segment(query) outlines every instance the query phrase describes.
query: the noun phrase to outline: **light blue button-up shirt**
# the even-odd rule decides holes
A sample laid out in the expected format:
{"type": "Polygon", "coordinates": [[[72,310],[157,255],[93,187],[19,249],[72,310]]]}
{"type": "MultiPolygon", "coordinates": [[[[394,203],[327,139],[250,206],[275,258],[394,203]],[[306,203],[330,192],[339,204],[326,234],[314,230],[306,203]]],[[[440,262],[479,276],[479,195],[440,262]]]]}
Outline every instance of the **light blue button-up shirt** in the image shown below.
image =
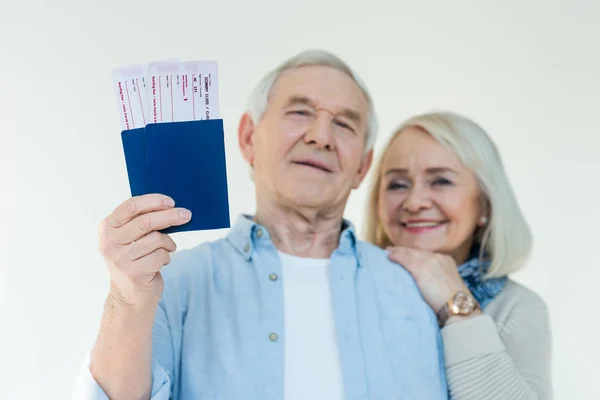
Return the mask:
{"type": "MultiPolygon", "coordinates": [[[[152,400],[180,399],[185,400],[215,399],[282,400],[284,391],[284,306],[281,275],[279,256],[267,230],[246,216],[240,216],[225,238],[203,244],[195,248],[174,253],[169,264],[161,270],[166,285],[155,318],[153,336],[152,400]]],[[[412,277],[401,267],[388,259],[385,251],[357,239],[354,227],[345,220],[338,247],[331,256],[331,288],[345,395],[346,399],[402,399],[427,400],[448,399],[440,334],[435,315],[424,301],[412,277]]],[[[108,399],[84,365],[75,385],[74,393],[76,399],[108,399]]]]}

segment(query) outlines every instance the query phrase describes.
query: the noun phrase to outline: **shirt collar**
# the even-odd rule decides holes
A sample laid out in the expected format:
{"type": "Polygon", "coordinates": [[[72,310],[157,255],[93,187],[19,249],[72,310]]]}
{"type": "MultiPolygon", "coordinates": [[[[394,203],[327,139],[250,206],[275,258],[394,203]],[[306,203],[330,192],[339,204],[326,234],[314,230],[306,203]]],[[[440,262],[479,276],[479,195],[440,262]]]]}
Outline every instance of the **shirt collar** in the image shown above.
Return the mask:
{"type": "MultiPolygon", "coordinates": [[[[267,229],[253,220],[251,215],[244,214],[240,214],[231,228],[227,235],[227,239],[238,252],[248,260],[251,258],[252,250],[256,243],[260,240],[270,241],[270,235],[267,229]]],[[[353,224],[348,220],[342,219],[342,230],[338,247],[336,251],[342,254],[351,254],[356,252],[356,245],[358,240],[355,228],[353,224]]]]}

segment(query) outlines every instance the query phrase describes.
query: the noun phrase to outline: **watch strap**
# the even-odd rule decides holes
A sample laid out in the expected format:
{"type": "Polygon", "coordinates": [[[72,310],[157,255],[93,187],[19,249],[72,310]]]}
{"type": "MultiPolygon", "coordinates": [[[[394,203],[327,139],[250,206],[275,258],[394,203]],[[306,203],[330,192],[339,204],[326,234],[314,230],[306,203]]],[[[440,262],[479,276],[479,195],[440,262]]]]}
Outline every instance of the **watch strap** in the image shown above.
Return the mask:
{"type": "Polygon", "coordinates": [[[437,314],[438,322],[440,326],[444,326],[445,323],[450,316],[448,302],[447,302],[438,310],[437,314]]]}

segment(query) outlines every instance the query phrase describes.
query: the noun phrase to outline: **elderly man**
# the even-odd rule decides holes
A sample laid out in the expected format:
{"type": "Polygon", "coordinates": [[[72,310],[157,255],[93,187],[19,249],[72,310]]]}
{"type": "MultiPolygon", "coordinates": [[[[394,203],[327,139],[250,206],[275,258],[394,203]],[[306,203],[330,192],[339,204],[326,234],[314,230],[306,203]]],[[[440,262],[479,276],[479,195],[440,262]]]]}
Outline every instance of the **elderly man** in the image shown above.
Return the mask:
{"type": "Polygon", "coordinates": [[[100,225],[100,247],[110,271],[111,284],[97,341],[73,389],[76,399],[384,399],[445,399],[447,394],[437,322],[407,271],[388,260],[385,252],[358,239],[353,225],[342,217],[350,192],[359,186],[370,167],[376,132],[373,108],[369,93],[346,64],[327,52],[311,51],[296,55],[266,76],[251,95],[248,113],[241,117],[238,132],[240,151],[253,169],[257,207],[254,216],[240,215],[226,237],[170,256],[176,244],[159,230],[189,221],[190,212],[176,207],[171,199],[158,193],[129,199],[114,210],[100,225]]]}

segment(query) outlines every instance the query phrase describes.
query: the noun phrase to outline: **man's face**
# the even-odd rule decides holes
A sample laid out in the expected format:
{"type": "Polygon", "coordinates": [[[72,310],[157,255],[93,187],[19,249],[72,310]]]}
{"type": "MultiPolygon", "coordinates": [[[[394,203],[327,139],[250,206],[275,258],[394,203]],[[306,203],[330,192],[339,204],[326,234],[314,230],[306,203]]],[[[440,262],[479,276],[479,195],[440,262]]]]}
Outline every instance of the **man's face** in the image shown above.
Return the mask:
{"type": "Polygon", "coordinates": [[[260,122],[254,125],[248,116],[243,117],[240,126],[240,144],[246,160],[254,165],[254,178],[257,188],[263,196],[271,196],[274,202],[287,202],[300,207],[317,208],[329,208],[345,204],[351,190],[358,187],[369,168],[372,154],[364,155],[367,123],[368,103],[360,89],[349,76],[333,68],[322,66],[308,66],[283,72],[271,92],[267,108],[260,122]]]}

